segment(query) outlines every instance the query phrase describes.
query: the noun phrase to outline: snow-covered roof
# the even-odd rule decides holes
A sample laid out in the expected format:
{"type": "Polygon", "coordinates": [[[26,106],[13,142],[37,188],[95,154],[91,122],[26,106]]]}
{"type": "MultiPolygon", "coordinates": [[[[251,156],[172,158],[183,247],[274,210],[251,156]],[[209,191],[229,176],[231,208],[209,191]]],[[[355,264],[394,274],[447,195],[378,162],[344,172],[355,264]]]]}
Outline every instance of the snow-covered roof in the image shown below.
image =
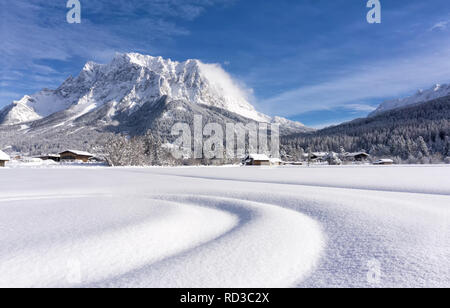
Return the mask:
{"type": "Polygon", "coordinates": [[[279,158],[270,158],[270,162],[275,163],[280,163],[283,161],[279,158]]]}
{"type": "Polygon", "coordinates": [[[270,161],[270,160],[268,156],[264,154],[249,154],[247,157],[247,159],[251,159],[257,161],[270,161]]]}
{"type": "Polygon", "coordinates": [[[361,155],[370,156],[370,155],[364,152],[356,152],[354,153],[347,153],[346,156],[348,157],[352,157],[361,155]]]}
{"type": "Polygon", "coordinates": [[[328,153],[324,152],[316,152],[312,153],[313,156],[320,157],[324,157],[328,155],[328,153]]]}
{"type": "Polygon", "coordinates": [[[378,163],[391,163],[395,162],[391,159],[381,159],[376,162],[378,163]]]}
{"type": "Polygon", "coordinates": [[[0,160],[5,161],[9,161],[10,159],[9,155],[8,155],[2,151],[0,149],[0,160]]]}
{"type": "Polygon", "coordinates": [[[89,156],[94,157],[94,155],[88,152],[75,150],[68,150],[64,151],[58,154],[62,154],[68,152],[78,155],[83,156],[89,156]]]}

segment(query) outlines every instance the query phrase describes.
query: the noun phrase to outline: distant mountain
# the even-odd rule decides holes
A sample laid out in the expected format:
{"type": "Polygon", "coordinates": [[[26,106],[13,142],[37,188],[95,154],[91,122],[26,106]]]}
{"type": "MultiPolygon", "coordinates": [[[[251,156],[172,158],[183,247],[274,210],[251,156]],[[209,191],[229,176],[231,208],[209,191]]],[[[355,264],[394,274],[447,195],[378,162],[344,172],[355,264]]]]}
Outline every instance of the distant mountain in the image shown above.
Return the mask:
{"type": "Polygon", "coordinates": [[[450,95],[450,84],[446,84],[442,85],[437,84],[430,89],[424,91],[420,89],[415,95],[408,97],[399,99],[391,100],[384,102],[373,112],[368,116],[374,116],[387,111],[396,109],[412,105],[431,101],[432,100],[450,95]]]}
{"type": "Polygon", "coordinates": [[[69,122],[82,116],[110,105],[108,117],[112,118],[119,114],[135,114],[144,104],[153,103],[166,96],[170,101],[184,101],[200,105],[222,109],[252,120],[263,122],[271,122],[276,121],[282,124],[286,124],[292,128],[304,129],[303,124],[278,118],[274,119],[256,111],[249,102],[244,91],[217,65],[205,64],[197,60],[188,60],[182,63],[164,59],[160,57],[153,57],[133,53],[129,54],[118,54],[109,64],[103,65],[91,62],[87,63],[77,78],[69,77],[57,90],[50,90],[46,89],[34,95],[25,97],[0,111],[0,125],[11,125],[24,123],[42,119],[58,112],[65,111],[70,117],[69,122]]]}
{"type": "Polygon", "coordinates": [[[249,101],[247,93],[218,65],[203,63],[197,60],[188,60],[184,62],[177,62],[162,58],[132,53],[128,54],[117,54],[109,64],[99,64],[88,62],[77,78],[70,77],[56,90],[46,89],[34,95],[26,96],[0,110],[0,133],[16,138],[15,145],[25,139],[30,138],[35,141],[34,147],[44,147],[43,143],[65,144],[91,142],[94,136],[104,133],[124,133],[132,135],[143,134],[150,129],[156,134],[168,135],[173,124],[180,121],[192,123],[194,115],[203,115],[205,121],[225,124],[224,120],[233,123],[263,122],[280,124],[281,133],[285,135],[299,132],[312,131],[302,124],[278,117],[272,118],[257,111],[249,101]]]}

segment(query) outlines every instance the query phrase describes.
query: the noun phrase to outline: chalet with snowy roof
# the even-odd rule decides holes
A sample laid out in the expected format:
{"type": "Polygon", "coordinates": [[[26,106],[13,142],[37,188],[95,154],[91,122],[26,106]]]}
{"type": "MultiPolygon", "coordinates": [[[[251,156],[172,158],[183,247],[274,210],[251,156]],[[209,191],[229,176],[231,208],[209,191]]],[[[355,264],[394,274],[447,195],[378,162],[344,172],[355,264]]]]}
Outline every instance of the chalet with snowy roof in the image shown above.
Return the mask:
{"type": "Polygon", "coordinates": [[[345,159],[351,161],[365,161],[369,159],[370,157],[370,155],[364,152],[357,152],[353,153],[349,153],[345,154],[345,159]]]}
{"type": "Polygon", "coordinates": [[[250,154],[246,156],[243,161],[244,165],[251,166],[270,166],[271,164],[270,158],[267,155],[263,154],[250,154]]]}
{"type": "Polygon", "coordinates": [[[9,155],[8,155],[2,151],[0,149],[0,167],[5,167],[6,162],[10,160],[10,159],[9,155]]]}
{"type": "Polygon", "coordinates": [[[60,162],[61,158],[62,157],[58,154],[47,154],[49,155],[44,155],[37,157],[45,161],[48,160],[52,160],[56,162],[60,162]]]}
{"type": "Polygon", "coordinates": [[[63,152],[59,153],[61,162],[62,161],[79,161],[88,162],[90,159],[94,158],[94,155],[90,153],[84,151],[72,150],[68,150],[63,152]]]}
{"type": "Polygon", "coordinates": [[[308,159],[314,161],[324,161],[328,153],[324,152],[315,152],[313,153],[305,153],[303,156],[304,159],[308,159]]]}

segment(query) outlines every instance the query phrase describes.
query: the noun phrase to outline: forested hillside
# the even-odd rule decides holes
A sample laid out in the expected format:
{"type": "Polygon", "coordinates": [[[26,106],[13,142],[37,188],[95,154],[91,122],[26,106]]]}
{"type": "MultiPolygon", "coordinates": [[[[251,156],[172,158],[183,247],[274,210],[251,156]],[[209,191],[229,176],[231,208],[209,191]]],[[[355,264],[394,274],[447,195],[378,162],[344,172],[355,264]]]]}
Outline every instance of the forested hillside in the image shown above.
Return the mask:
{"type": "Polygon", "coordinates": [[[369,118],[360,119],[311,133],[291,135],[282,139],[282,148],[284,156],[296,159],[300,158],[303,153],[309,151],[316,151],[353,152],[363,150],[367,151],[374,158],[389,157],[394,158],[397,162],[410,163],[423,163],[443,161],[450,155],[450,96],[425,103],[391,111],[369,118]]]}

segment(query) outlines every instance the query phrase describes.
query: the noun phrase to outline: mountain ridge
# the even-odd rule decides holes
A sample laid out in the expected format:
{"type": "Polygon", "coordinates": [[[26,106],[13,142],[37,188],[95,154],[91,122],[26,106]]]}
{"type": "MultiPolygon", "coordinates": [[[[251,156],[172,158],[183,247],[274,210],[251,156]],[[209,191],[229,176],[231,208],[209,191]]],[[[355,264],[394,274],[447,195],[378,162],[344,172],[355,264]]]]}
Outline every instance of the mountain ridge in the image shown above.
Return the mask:
{"type": "Polygon", "coordinates": [[[445,97],[450,95],[450,84],[435,84],[432,88],[425,90],[418,90],[414,95],[402,98],[395,99],[386,101],[379,105],[379,106],[376,110],[369,114],[369,118],[375,116],[384,112],[397,109],[412,105],[424,103],[440,98],[445,97]]]}
{"type": "Polygon", "coordinates": [[[270,117],[257,111],[250,102],[244,89],[237,84],[219,65],[202,63],[197,60],[188,60],[184,62],[177,62],[161,58],[136,54],[117,54],[109,64],[100,64],[87,62],[77,77],[70,76],[55,90],[45,89],[35,95],[27,96],[2,109],[0,113],[0,139],[0,145],[11,146],[20,152],[37,154],[55,152],[68,147],[89,150],[109,134],[122,134],[132,136],[145,134],[149,130],[168,142],[172,142],[171,129],[174,124],[179,122],[191,124],[195,115],[202,115],[205,123],[244,123],[273,123],[280,124],[280,134],[284,135],[312,130],[300,123],[277,117],[270,117]]]}
{"type": "Polygon", "coordinates": [[[65,110],[72,114],[72,120],[91,112],[107,104],[111,104],[110,113],[126,113],[130,115],[138,111],[145,103],[158,101],[161,97],[166,96],[175,101],[184,100],[201,105],[220,108],[259,122],[277,123],[299,129],[306,129],[303,124],[276,117],[272,118],[257,111],[249,101],[247,94],[220,66],[213,64],[205,64],[197,60],[189,60],[181,62],[133,53],[117,54],[109,64],[99,64],[92,62],[87,62],[78,76],[74,78],[70,76],[55,90],[45,89],[31,96],[27,95],[12,104],[7,106],[0,111],[0,125],[17,125],[42,119],[65,110]]]}

